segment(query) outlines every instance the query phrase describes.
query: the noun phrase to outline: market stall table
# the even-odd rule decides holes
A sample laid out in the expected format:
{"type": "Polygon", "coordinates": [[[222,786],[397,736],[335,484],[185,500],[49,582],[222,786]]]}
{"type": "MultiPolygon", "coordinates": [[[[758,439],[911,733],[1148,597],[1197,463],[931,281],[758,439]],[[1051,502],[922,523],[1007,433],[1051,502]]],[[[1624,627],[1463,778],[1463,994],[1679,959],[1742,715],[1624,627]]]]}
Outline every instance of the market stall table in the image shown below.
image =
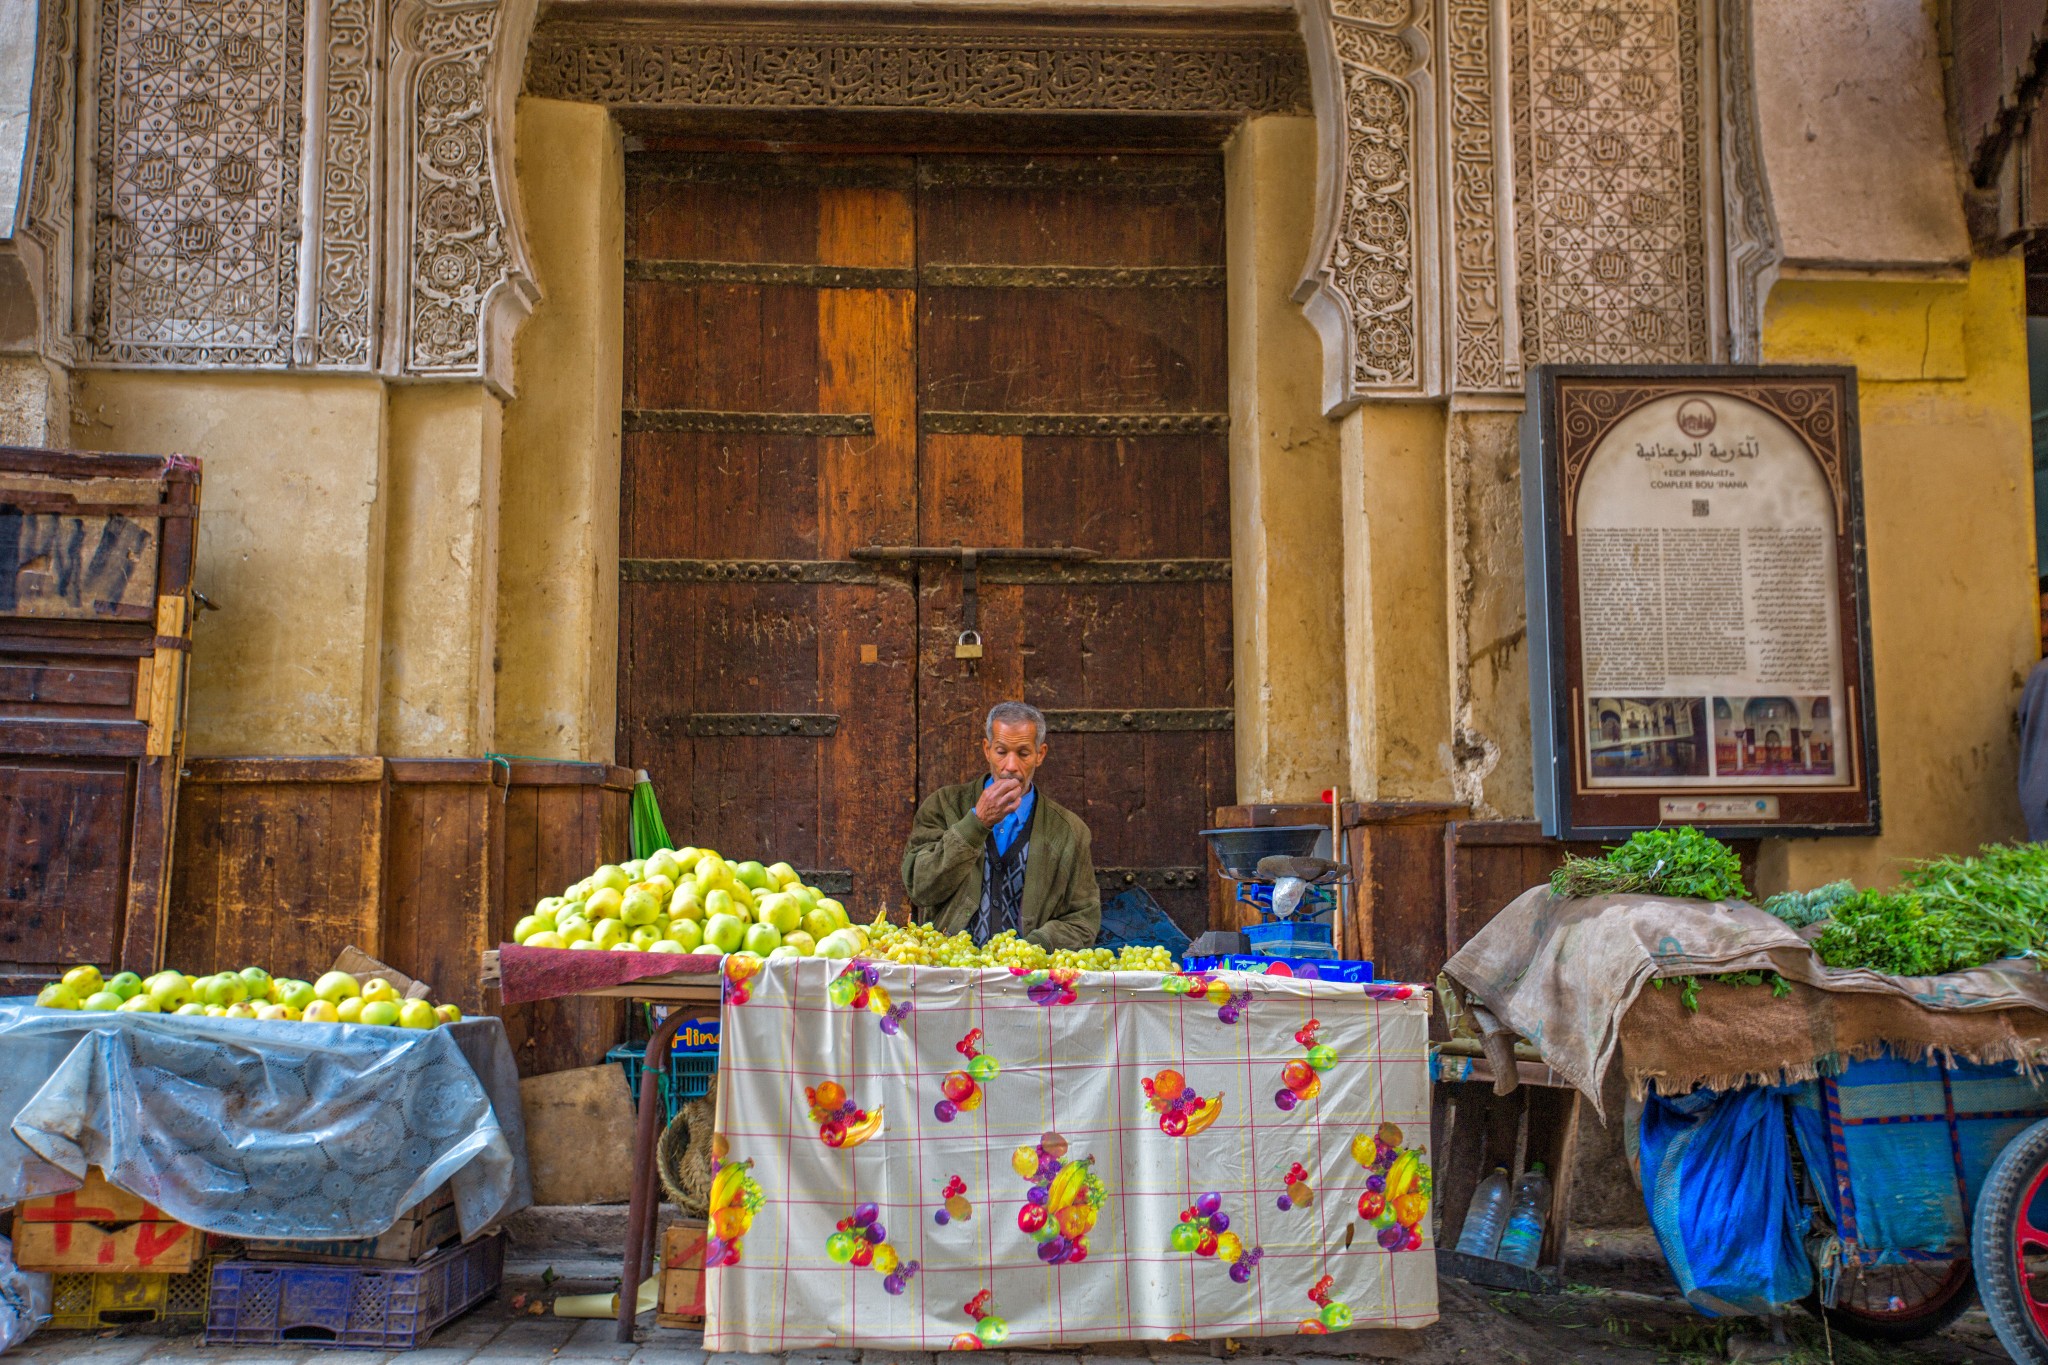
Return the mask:
{"type": "MultiPolygon", "coordinates": [[[[1360,1325],[1421,1326],[1435,1319],[1435,1261],[1423,1251],[1430,1203],[1426,990],[1225,974],[981,970],[818,958],[729,960],[722,976],[705,973],[712,959],[506,947],[486,970],[510,1003],[549,994],[604,993],[693,1004],[723,998],[719,1167],[711,1198],[707,1349],[773,1351],[834,1343],[933,1349],[974,1336],[987,1345],[1248,1335],[1360,1325]]],[[[643,1086],[619,1319],[621,1341],[631,1338],[634,1287],[645,1277],[654,1225],[655,1088],[643,1086]]],[[[659,1068],[678,1018],[650,1039],[646,1065],[659,1068]]]]}

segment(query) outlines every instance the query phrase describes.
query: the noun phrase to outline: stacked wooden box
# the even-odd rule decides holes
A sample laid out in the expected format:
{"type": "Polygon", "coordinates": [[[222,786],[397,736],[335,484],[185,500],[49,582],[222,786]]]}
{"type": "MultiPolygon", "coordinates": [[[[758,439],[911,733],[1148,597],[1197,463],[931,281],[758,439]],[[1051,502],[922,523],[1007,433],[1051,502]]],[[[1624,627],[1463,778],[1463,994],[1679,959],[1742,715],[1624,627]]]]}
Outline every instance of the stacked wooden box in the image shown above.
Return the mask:
{"type": "Polygon", "coordinates": [[[171,1319],[203,1322],[210,1258],[220,1247],[212,1236],[171,1218],[146,1201],[108,1182],[98,1168],[91,1168],[83,1189],[26,1200],[16,1210],[13,1231],[15,1256],[21,1267],[53,1275],[53,1328],[82,1330],[171,1319]]]}

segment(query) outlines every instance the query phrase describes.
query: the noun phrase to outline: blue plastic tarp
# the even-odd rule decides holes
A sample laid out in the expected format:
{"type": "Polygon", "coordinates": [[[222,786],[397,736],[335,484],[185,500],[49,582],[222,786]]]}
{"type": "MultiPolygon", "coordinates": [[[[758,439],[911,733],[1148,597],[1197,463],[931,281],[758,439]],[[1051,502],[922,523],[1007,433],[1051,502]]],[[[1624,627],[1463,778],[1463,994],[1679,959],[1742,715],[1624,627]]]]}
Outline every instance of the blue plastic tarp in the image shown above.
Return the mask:
{"type": "Polygon", "coordinates": [[[1725,1093],[1702,1090],[1674,1099],[1646,1095],[1639,1138],[1643,1189],[1653,1229],[1675,1280],[1693,1306],[1712,1315],[1769,1314],[1806,1296],[1813,1287],[1812,1266],[1800,1239],[1805,1224],[1786,1137],[1786,1106],[1801,1086],[1753,1088],[1725,1093]]]}
{"type": "Polygon", "coordinates": [[[351,1239],[377,1236],[444,1182],[450,1183],[465,1238],[532,1203],[516,1074],[501,1022],[486,1017],[432,1030],[38,1009],[24,997],[0,1000],[0,1204],[79,1187],[88,1165],[100,1166],[112,1182],[203,1231],[243,1238],[351,1239]]]}

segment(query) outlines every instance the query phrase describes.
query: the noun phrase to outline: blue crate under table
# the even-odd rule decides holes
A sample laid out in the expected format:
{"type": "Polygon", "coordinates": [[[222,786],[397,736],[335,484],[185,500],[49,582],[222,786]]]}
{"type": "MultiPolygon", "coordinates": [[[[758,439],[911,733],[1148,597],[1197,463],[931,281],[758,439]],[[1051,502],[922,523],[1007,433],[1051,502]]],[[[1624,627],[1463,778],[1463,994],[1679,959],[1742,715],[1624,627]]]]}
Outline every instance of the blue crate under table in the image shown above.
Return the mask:
{"type": "Polygon", "coordinates": [[[499,1287],[503,1278],[505,1237],[501,1231],[440,1252],[414,1266],[377,1268],[222,1260],[214,1265],[208,1304],[205,1340],[210,1345],[242,1344],[307,1346],[402,1351],[422,1346],[435,1330],[479,1303],[499,1287]]]}

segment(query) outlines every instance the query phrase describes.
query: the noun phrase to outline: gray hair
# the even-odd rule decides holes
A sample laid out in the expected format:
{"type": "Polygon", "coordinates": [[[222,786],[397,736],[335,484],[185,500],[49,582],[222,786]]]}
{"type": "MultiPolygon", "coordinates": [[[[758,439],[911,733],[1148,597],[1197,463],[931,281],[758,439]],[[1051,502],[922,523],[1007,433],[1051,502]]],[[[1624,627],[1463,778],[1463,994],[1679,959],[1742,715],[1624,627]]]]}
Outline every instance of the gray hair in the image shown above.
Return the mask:
{"type": "Polygon", "coordinates": [[[1015,725],[1029,723],[1035,727],[1037,743],[1043,744],[1046,737],[1047,727],[1044,715],[1038,708],[1022,701],[1005,701],[993,706],[987,714],[984,727],[985,739],[992,741],[994,729],[997,724],[1015,725]]]}

